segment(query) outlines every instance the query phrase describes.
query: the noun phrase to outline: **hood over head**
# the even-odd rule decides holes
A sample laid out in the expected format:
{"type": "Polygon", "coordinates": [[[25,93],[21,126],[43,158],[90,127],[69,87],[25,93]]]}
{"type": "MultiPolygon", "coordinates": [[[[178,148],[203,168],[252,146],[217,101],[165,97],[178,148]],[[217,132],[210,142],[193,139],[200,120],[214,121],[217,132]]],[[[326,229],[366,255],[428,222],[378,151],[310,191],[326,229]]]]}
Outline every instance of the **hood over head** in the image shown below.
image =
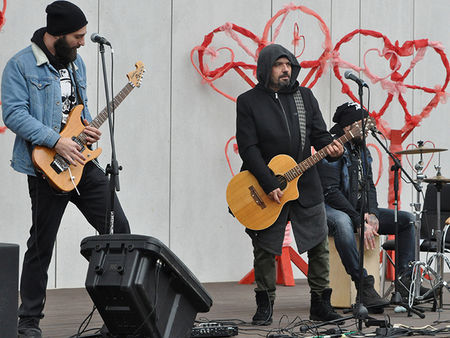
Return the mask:
{"type": "Polygon", "coordinates": [[[270,79],[273,65],[280,57],[286,57],[290,61],[292,69],[291,72],[291,76],[289,88],[293,88],[297,80],[297,77],[300,71],[301,67],[294,55],[288,50],[282,46],[277,44],[272,44],[263,48],[260,52],[257,63],[257,78],[260,84],[267,88],[269,88],[270,79]]]}

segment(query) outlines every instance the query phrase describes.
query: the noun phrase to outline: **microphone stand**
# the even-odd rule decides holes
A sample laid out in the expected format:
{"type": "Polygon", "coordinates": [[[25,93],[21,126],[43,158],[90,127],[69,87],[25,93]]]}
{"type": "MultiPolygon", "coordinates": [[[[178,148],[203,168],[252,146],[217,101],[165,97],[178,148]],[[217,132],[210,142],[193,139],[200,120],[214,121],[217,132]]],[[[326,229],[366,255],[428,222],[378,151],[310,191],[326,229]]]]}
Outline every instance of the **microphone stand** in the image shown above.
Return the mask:
{"type": "MultiPolygon", "coordinates": [[[[394,171],[394,214],[395,236],[395,261],[398,265],[399,259],[398,229],[398,210],[399,170],[406,176],[409,182],[413,185],[417,192],[421,192],[421,186],[414,181],[401,165],[400,161],[395,155],[390,152],[381,140],[377,137],[376,133],[373,129],[371,132],[372,135],[382,147],[392,160],[393,160],[394,164],[391,168],[391,171],[394,171]]],[[[413,312],[421,318],[425,318],[424,314],[412,306],[403,302],[399,290],[398,270],[397,266],[395,269],[394,292],[391,299],[391,303],[396,305],[400,305],[404,307],[408,310],[408,313],[413,312]]]]}
{"type": "Polygon", "coordinates": [[[360,332],[362,329],[362,321],[368,317],[368,309],[362,304],[361,300],[362,296],[364,275],[363,271],[364,267],[364,243],[365,221],[364,217],[366,208],[369,209],[368,196],[368,186],[367,182],[368,174],[368,164],[366,144],[366,125],[363,106],[363,84],[358,82],[359,91],[358,89],[361,112],[362,142],[362,152],[363,162],[362,167],[363,171],[362,176],[362,190],[360,216],[360,225],[359,248],[359,282],[356,302],[353,313],[358,320],[358,328],[360,332]]]}
{"type": "Polygon", "coordinates": [[[364,245],[364,226],[365,222],[364,217],[365,206],[368,205],[368,189],[367,178],[368,176],[367,171],[368,165],[366,147],[366,126],[364,112],[362,105],[363,87],[368,86],[363,83],[357,82],[359,86],[359,96],[361,108],[361,124],[363,145],[362,150],[364,163],[363,168],[363,182],[361,182],[362,187],[361,206],[361,227],[359,239],[359,281],[356,302],[348,312],[352,312],[353,314],[339,319],[328,321],[313,325],[304,326],[300,328],[301,333],[311,329],[315,329],[322,326],[330,324],[339,324],[346,320],[354,318],[358,319],[358,330],[362,332],[362,324],[364,320],[367,327],[372,326],[386,327],[385,321],[378,321],[368,315],[368,310],[361,302],[363,285],[364,245]]]}
{"type": "Polygon", "coordinates": [[[110,234],[114,233],[114,217],[115,191],[120,191],[120,187],[118,175],[119,175],[119,170],[123,169],[119,165],[116,156],[114,136],[114,130],[111,118],[111,108],[114,107],[114,102],[110,102],[109,95],[108,85],[104,52],[105,52],[104,44],[99,42],[99,49],[101,57],[103,73],[105,92],[106,101],[107,103],[106,108],[108,116],[108,124],[110,133],[111,151],[111,163],[106,166],[106,175],[110,175],[109,182],[110,196],[110,200],[109,207],[107,211],[107,220],[106,229],[105,233],[109,233],[110,234]]]}

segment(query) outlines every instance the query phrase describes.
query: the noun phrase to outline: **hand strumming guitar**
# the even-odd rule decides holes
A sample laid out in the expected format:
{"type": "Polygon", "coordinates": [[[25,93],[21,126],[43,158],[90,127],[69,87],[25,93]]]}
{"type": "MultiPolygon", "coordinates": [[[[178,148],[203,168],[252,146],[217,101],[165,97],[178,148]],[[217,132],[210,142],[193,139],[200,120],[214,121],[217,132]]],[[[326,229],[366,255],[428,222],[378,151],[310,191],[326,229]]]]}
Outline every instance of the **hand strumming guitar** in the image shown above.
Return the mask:
{"type": "MultiPolygon", "coordinates": [[[[77,143],[70,138],[66,137],[61,137],[57,142],[54,148],[56,152],[65,158],[71,164],[75,166],[78,164],[76,163],[84,164],[86,160],[85,156],[80,152],[81,148],[77,143]]],[[[83,132],[86,135],[87,145],[90,145],[96,142],[100,139],[101,133],[96,127],[90,126],[86,120],[83,120],[86,126],[83,132]]]]}

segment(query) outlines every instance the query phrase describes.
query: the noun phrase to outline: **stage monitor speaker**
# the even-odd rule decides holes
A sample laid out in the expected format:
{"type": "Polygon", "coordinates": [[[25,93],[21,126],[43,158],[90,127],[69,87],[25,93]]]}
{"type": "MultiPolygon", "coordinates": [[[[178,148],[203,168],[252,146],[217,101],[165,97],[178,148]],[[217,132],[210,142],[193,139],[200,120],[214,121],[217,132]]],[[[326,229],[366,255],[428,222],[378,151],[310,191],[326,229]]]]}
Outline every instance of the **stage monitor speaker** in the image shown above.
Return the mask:
{"type": "Polygon", "coordinates": [[[18,285],[19,249],[19,245],[15,244],[0,243],[0,269],[1,273],[0,284],[0,337],[17,337],[17,320],[18,298],[18,285]]]}
{"type": "Polygon", "coordinates": [[[87,237],[81,241],[81,253],[89,262],[85,286],[89,294],[111,334],[120,337],[147,337],[158,338],[189,337],[197,312],[208,312],[212,304],[211,298],[194,275],[189,270],[164,244],[155,238],[141,235],[120,234],[87,237]]]}

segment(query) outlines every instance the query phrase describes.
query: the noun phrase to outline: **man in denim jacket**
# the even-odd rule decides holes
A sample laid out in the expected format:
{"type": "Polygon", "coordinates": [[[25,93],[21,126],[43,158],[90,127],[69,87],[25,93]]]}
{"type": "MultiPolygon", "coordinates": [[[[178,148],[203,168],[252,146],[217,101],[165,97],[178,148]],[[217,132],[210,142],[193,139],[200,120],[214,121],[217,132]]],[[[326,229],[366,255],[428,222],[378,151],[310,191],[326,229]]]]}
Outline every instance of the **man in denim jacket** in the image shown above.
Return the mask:
{"type": "MultiPolygon", "coordinates": [[[[103,172],[95,161],[86,163],[81,180],[76,189],[66,194],[52,189],[42,175],[35,170],[31,157],[32,150],[36,145],[52,148],[69,163],[75,165],[84,164],[85,156],[80,152],[81,147],[69,137],[61,137],[59,133],[65,126],[71,109],[78,104],[83,104],[82,121],[86,126],[84,130],[89,145],[98,141],[101,135],[100,131],[89,124],[91,117],[87,107],[86,82],[86,69],[83,60],[77,53],[77,49],[84,45],[87,23],[84,13],[75,5],[67,1],[56,1],[46,7],[47,17],[47,26],[37,30],[31,39],[32,44],[19,52],[9,60],[3,72],[1,88],[3,118],[6,126],[16,134],[11,164],[14,170],[27,175],[29,191],[32,205],[32,225],[23,262],[20,289],[21,297],[18,331],[19,337],[42,337],[39,321],[43,317],[48,271],[59,226],[66,207],[69,201],[75,204],[94,228],[102,234],[108,231],[105,221],[109,202],[109,183],[103,172]]],[[[129,226],[116,195],[114,232],[129,233],[129,226]]]]}

